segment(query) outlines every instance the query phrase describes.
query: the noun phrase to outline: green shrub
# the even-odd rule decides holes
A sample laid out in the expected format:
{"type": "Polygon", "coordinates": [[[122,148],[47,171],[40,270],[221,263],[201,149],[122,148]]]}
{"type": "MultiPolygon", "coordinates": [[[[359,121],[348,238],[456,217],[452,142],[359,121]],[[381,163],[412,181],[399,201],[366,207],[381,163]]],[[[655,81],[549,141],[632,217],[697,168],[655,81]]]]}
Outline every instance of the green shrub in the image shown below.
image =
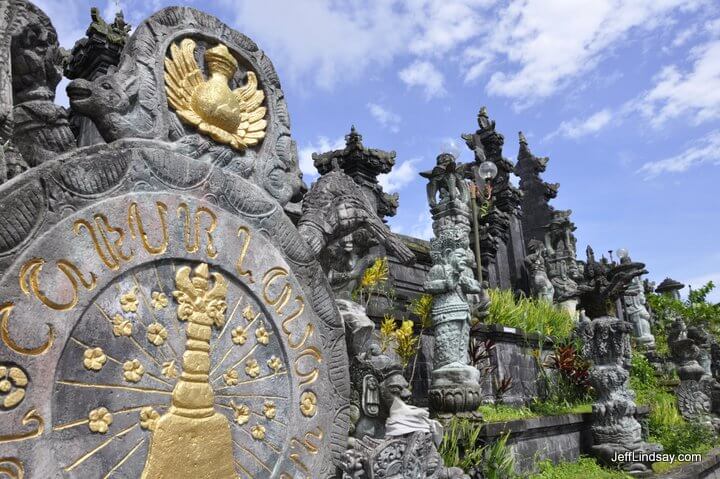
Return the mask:
{"type": "Polygon", "coordinates": [[[653,369],[645,356],[639,353],[633,353],[631,368],[630,387],[635,390],[637,403],[650,406],[649,427],[650,441],[663,444],[664,452],[669,454],[692,453],[703,453],[710,449],[717,444],[717,439],[710,426],[696,422],[688,422],[680,415],[675,395],[666,391],[659,385],[653,369]]]}
{"type": "Polygon", "coordinates": [[[538,464],[538,473],[530,476],[530,479],[574,479],[578,478],[587,479],[626,479],[631,477],[623,472],[602,468],[593,458],[582,457],[576,462],[565,462],[554,465],[549,460],[543,461],[538,464]]]}
{"type": "Polygon", "coordinates": [[[512,452],[507,444],[509,434],[502,435],[497,441],[487,445],[481,445],[479,440],[480,428],[477,423],[464,419],[453,417],[445,428],[443,440],[438,451],[447,467],[459,467],[466,471],[476,471],[482,473],[485,479],[513,479],[517,477],[514,471],[515,464],[512,452]]]}
{"type": "Polygon", "coordinates": [[[537,299],[524,297],[516,298],[512,291],[508,290],[490,289],[489,294],[491,299],[486,323],[518,328],[530,333],[537,333],[543,336],[551,336],[559,340],[564,340],[568,338],[574,329],[575,322],[568,312],[558,309],[549,302],[537,299]]]}

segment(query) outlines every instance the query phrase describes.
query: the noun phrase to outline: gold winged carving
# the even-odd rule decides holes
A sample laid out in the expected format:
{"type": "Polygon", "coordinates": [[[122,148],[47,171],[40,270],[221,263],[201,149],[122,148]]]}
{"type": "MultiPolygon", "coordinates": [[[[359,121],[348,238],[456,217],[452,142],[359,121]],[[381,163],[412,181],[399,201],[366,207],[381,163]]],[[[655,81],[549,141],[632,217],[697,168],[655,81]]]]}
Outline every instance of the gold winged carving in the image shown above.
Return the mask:
{"type": "Polygon", "coordinates": [[[191,39],[187,38],[170,46],[170,57],[165,59],[165,82],[168,102],[183,122],[193,126],[219,143],[226,144],[240,151],[257,144],[264,138],[267,124],[265,119],[266,107],[262,106],[265,98],[263,90],[258,88],[257,78],[254,72],[248,70],[246,84],[234,90],[230,89],[229,82],[238,69],[238,63],[225,45],[219,44],[205,52],[205,60],[210,77],[206,80],[195,59],[195,42],[191,39]]]}

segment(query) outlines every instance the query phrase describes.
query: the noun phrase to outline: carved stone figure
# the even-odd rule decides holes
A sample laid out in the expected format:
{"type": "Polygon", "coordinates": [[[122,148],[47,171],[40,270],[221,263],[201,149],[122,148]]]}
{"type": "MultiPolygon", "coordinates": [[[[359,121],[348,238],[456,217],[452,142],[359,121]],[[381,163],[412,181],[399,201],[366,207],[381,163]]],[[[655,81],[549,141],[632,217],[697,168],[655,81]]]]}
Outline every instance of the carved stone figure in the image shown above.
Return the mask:
{"type": "Polygon", "coordinates": [[[524,261],[527,269],[530,280],[532,294],[536,297],[551,303],[553,302],[554,294],[554,287],[547,274],[545,256],[545,245],[540,241],[532,239],[529,243],[530,254],[527,255],[524,261]]]}
{"type": "Polygon", "coordinates": [[[632,475],[646,474],[652,470],[650,462],[636,462],[632,460],[618,464],[614,459],[620,454],[632,451],[638,454],[645,454],[662,451],[662,445],[643,442],[640,423],[634,417],[636,409],[635,394],[629,387],[629,371],[631,355],[630,335],[632,328],[629,323],[614,317],[602,316],[592,320],[586,319],[579,324],[578,334],[583,342],[582,353],[593,363],[590,372],[590,381],[598,396],[592,407],[593,423],[591,427],[594,445],[591,450],[606,465],[620,468],[632,475]]]}
{"type": "Polygon", "coordinates": [[[448,153],[442,153],[437,158],[437,165],[431,171],[421,172],[420,175],[429,180],[427,187],[427,197],[433,221],[433,231],[437,237],[444,228],[456,226],[464,230],[468,234],[470,230],[470,192],[466,180],[469,174],[469,165],[456,163],[455,157],[448,153]]]}
{"type": "Polygon", "coordinates": [[[683,318],[677,318],[671,325],[668,332],[668,343],[673,361],[677,366],[678,375],[681,381],[675,392],[678,400],[678,408],[683,417],[689,420],[698,420],[720,429],[720,419],[717,415],[720,411],[720,385],[713,375],[713,367],[711,355],[717,344],[707,332],[697,327],[686,327],[683,318]]]}
{"type": "MultiPolygon", "coordinates": [[[[91,81],[102,75],[107,74],[110,67],[115,67],[119,64],[122,51],[128,39],[131,26],[126,23],[122,11],[117,12],[113,23],[107,23],[102,17],[97,8],[91,8],[91,22],[86,32],[86,36],[76,41],[71,51],[64,69],[65,76],[70,79],[82,79],[91,81]]],[[[86,117],[79,116],[75,112],[71,112],[71,123],[77,134],[78,146],[85,146],[104,142],[93,123],[86,117]]]]}
{"type": "Polygon", "coordinates": [[[414,255],[402,241],[393,234],[377,214],[359,185],[338,168],[321,176],[313,185],[303,200],[302,215],[298,223],[298,230],[317,255],[328,245],[358,230],[362,229],[379,243],[384,245],[401,263],[408,263],[414,260],[414,255]]]}
{"type": "Polygon", "coordinates": [[[355,442],[352,448],[347,451],[344,463],[341,467],[344,479],[369,479],[373,478],[404,479],[468,479],[460,468],[446,468],[437,450],[442,436],[442,428],[439,423],[430,419],[426,410],[407,405],[401,400],[395,399],[392,405],[385,438],[381,439],[374,439],[367,437],[355,442]]]}
{"type": "Polygon", "coordinates": [[[474,278],[467,266],[468,238],[460,228],[445,228],[436,239],[431,240],[431,253],[433,265],[429,272],[424,287],[425,291],[433,296],[431,318],[435,334],[432,379],[429,393],[431,406],[437,413],[474,411],[480,403],[479,371],[469,364],[468,353],[471,311],[467,298],[467,294],[478,294],[482,292],[482,287],[474,278]]]}
{"type": "Polygon", "coordinates": [[[2,95],[4,112],[0,112],[0,140],[4,143],[11,136],[13,146],[29,166],[33,167],[76,147],[75,138],[70,129],[66,110],[53,103],[56,87],[62,77],[62,67],[66,52],[59,47],[56,31],[48,18],[42,11],[26,0],[12,0],[6,3],[3,21],[7,26],[3,31],[0,59],[1,78],[0,85],[4,91],[2,95]]]}
{"type": "MultiPolygon", "coordinates": [[[[634,325],[634,335],[638,344],[647,349],[653,349],[655,346],[655,339],[651,331],[650,322],[651,316],[647,308],[643,282],[639,276],[635,276],[621,298],[625,319],[634,325]]],[[[632,261],[628,255],[621,258],[621,263],[629,263],[632,261]]]]}
{"type": "Polygon", "coordinates": [[[398,361],[380,352],[378,346],[372,342],[366,346],[366,352],[355,355],[351,360],[351,383],[358,387],[353,387],[354,427],[351,433],[354,438],[361,439],[367,436],[378,439],[384,438],[386,431],[386,423],[390,415],[390,409],[396,399],[404,401],[410,400],[411,394],[407,380],[403,377],[403,370],[398,361]]]}
{"type": "Polygon", "coordinates": [[[571,210],[553,211],[552,221],[546,226],[545,241],[546,250],[545,255],[548,276],[554,288],[554,300],[561,307],[570,313],[573,317],[577,317],[577,307],[579,294],[577,281],[581,279],[576,258],[576,240],[573,232],[576,228],[570,219],[571,210]]]}

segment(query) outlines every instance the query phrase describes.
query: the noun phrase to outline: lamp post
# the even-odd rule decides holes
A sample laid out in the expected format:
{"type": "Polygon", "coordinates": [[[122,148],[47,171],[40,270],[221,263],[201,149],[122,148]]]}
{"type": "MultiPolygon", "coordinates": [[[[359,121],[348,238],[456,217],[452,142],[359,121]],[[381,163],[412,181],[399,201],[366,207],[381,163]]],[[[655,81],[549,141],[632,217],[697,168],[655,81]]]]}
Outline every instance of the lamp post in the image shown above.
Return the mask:
{"type": "Polygon", "coordinates": [[[473,165],[473,173],[474,179],[471,186],[471,202],[473,223],[474,245],[476,259],[477,277],[478,282],[482,283],[483,279],[479,232],[478,216],[477,199],[479,198],[484,201],[489,201],[492,193],[490,181],[497,175],[497,167],[492,161],[483,161],[482,163],[473,165]],[[482,191],[487,185],[489,188],[489,193],[486,198],[482,191]]]}

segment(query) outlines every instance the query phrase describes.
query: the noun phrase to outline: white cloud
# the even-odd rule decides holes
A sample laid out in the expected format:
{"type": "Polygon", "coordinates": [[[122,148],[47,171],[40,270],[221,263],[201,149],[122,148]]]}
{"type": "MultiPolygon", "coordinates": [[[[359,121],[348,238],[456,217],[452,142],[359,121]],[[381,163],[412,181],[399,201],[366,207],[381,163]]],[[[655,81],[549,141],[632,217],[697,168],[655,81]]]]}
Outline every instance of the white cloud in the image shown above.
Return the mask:
{"type": "Polygon", "coordinates": [[[707,163],[711,163],[716,165],[720,165],[720,130],[715,130],[700,140],[695,142],[697,145],[689,148],[681,153],[675,156],[660,160],[646,163],[640,168],[639,172],[644,173],[649,178],[654,177],[662,173],[676,173],[683,172],[696,165],[707,163]]]}
{"type": "Polygon", "coordinates": [[[691,70],[683,73],[676,65],[666,66],[655,78],[656,82],[655,86],[640,99],[639,107],[644,116],[648,117],[654,126],[662,126],[667,120],[682,116],[689,116],[695,124],[720,118],[720,40],[709,42],[690,51],[694,62],[691,70]]]}
{"type": "Polygon", "coordinates": [[[425,94],[426,99],[445,96],[446,92],[444,85],[444,76],[430,61],[418,61],[413,62],[413,63],[399,72],[399,76],[402,81],[410,87],[419,87],[423,89],[425,94]]]}
{"type": "Polygon", "coordinates": [[[399,125],[401,122],[401,118],[399,115],[380,105],[375,103],[368,103],[367,106],[372,116],[384,127],[388,128],[391,132],[396,133],[399,131],[399,125]]]}
{"type": "Polygon", "coordinates": [[[426,240],[429,240],[435,236],[432,229],[432,221],[431,216],[429,210],[426,210],[419,213],[417,217],[416,223],[410,229],[409,236],[410,236],[426,240]]]}
{"type": "Polygon", "coordinates": [[[612,112],[608,109],[603,109],[584,119],[573,119],[569,121],[563,121],[555,131],[548,135],[548,139],[558,135],[568,138],[576,139],[586,135],[595,133],[599,131],[609,123],[613,116],[612,112]]]}
{"type": "Polygon", "coordinates": [[[301,170],[308,180],[312,180],[319,175],[313,163],[312,154],[315,153],[322,153],[333,150],[343,149],[345,146],[345,140],[343,136],[334,140],[329,140],[327,137],[321,136],[317,138],[316,143],[311,143],[300,149],[299,154],[299,165],[301,170]]]}
{"type": "Polygon", "coordinates": [[[249,1],[221,0],[229,14],[234,14],[236,27],[256,40],[290,79],[297,82],[309,80],[321,88],[330,89],[340,80],[354,79],[370,67],[387,65],[399,52],[405,51],[413,29],[413,20],[405,8],[398,8],[393,0],[383,0],[367,3],[358,1],[336,2],[329,0],[319,0],[308,2],[284,0],[249,1]]]}
{"type": "MultiPolygon", "coordinates": [[[[653,29],[668,19],[675,10],[693,8],[702,1],[690,2],[679,0],[638,0],[634,1],[608,0],[581,2],[574,0],[512,0],[508,6],[497,13],[499,19],[485,48],[511,65],[493,74],[486,88],[490,94],[514,98],[519,108],[551,95],[568,85],[576,77],[593,69],[615,45],[637,29],[653,29]]],[[[465,79],[472,80],[477,77],[471,67],[465,79]]],[[[482,57],[481,62],[488,61],[482,57]]]]}
{"type": "Polygon", "coordinates": [[[380,184],[386,192],[390,193],[398,191],[408,184],[418,179],[419,177],[415,164],[420,160],[417,159],[411,159],[405,161],[398,165],[394,166],[390,173],[379,175],[378,180],[380,184]]]}

